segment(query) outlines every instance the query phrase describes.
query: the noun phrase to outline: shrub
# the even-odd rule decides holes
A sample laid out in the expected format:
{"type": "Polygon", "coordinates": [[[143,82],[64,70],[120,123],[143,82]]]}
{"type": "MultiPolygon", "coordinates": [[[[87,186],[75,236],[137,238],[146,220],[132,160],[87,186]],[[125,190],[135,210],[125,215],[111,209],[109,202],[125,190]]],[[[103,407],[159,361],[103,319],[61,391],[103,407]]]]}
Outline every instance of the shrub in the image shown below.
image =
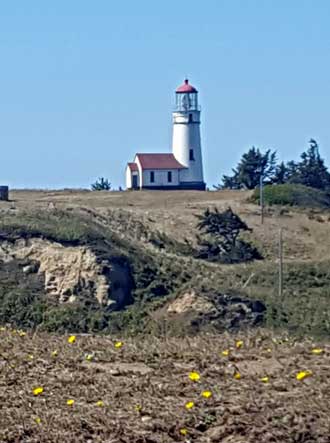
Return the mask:
{"type": "Polygon", "coordinates": [[[196,216],[199,220],[197,227],[203,238],[197,237],[199,247],[196,256],[198,258],[225,263],[237,263],[249,261],[263,258],[256,248],[243,240],[238,238],[242,231],[252,231],[243,220],[229,208],[221,214],[215,207],[214,211],[208,209],[201,215],[196,216]]]}
{"type": "MultiPolygon", "coordinates": [[[[330,194],[324,191],[319,190],[302,185],[296,184],[282,184],[278,185],[265,185],[263,194],[264,198],[264,203],[270,205],[285,205],[305,207],[324,208],[330,208],[330,194]]],[[[260,189],[255,189],[251,198],[251,201],[260,204],[260,189]]]]}
{"type": "Polygon", "coordinates": [[[96,182],[91,185],[91,189],[94,191],[96,191],[107,190],[107,191],[111,190],[111,184],[107,178],[106,180],[103,176],[96,181],[96,182]]]}

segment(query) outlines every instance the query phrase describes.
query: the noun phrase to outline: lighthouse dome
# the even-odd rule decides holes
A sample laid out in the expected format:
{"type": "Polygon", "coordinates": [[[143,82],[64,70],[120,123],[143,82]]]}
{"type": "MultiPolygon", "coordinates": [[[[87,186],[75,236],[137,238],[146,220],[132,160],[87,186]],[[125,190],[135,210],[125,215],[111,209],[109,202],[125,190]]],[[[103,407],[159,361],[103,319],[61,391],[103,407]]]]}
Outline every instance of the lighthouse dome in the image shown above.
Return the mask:
{"type": "Polygon", "coordinates": [[[198,92],[197,89],[190,84],[188,79],[185,79],[184,84],[183,84],[176,89],[176,93],[196,93],[198,92]]]}

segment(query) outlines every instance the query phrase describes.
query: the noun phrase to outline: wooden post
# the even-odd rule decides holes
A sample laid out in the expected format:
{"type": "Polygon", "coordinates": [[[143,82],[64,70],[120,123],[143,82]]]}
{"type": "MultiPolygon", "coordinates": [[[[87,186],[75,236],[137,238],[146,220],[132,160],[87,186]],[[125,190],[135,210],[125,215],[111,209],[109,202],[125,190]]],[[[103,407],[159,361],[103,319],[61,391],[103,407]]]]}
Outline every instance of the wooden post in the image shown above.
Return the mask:
{"type": "Polygon", "coordinates": [[[283,293],[283,228],[280,228],[279,233],[279,283],[278,288],[279,298],[282,299],[283,293]]]}
{"type": "Polygon", "coordinates": [[[260,201],[261,219],[261,224],[265,223],[264,222],[264,204],[263,187],[263,176],[261,173],[260,178],[260,201]]]}

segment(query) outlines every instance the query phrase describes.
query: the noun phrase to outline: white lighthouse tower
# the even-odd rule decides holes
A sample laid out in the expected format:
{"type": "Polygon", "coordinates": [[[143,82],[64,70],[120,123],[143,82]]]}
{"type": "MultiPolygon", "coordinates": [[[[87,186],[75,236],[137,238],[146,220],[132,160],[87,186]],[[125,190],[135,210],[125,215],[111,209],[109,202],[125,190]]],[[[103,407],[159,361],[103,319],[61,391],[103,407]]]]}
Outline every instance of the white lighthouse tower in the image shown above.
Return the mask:
{"type": "Polygon", "coordinates": [[[203,170],[201,146],[200,127],[200,116],[201,112],[198,103],[198,93],[197,89],[190,85],[187,78],[182,86],[177,88],[176,93],[176,105],[173,114],[173,135],[172,152],[177,161],[183,165],[185,169],[180,170],[180,187],[184,189],[190,189],[205,190],[205,184],[203,176],[203,170]]]}
{"type": "Polygon", "coordinates": [[[173,134],[172,153],[142,153],[136,153],[133,161],[128,163],[126,167],[126,181],[127,189],[142,189],[175,190],[179,189],[194,190],[205,190],[206,186],[203,177],[203,172],[200,131],[200,108],[198,104],[198,92],[186,79],[184,84],[177,88],[176,93],[176,105],[173,114],[173,134]]]}

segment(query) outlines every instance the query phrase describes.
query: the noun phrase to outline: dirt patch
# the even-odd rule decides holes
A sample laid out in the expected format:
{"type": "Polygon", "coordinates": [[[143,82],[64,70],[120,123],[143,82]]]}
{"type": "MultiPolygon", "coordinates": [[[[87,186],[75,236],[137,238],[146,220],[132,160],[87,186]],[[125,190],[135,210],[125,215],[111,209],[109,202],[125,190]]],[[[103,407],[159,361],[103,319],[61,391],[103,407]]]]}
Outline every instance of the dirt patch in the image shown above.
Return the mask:
{"type": "Polygon", "coordinates": [[[31,334],[2,328],[0,332],[0,441],[4,443],[23,442],[34,443],[51,442],[142,443],[174,443],[185,442],[208,443],[218,442],[235,443],[257,443],[291,442],[329,443],[329,429],[330,387],[328,373],[330,362],[330,348],[328,343],[314,343],[308,340],[302,341],[284,340],[262,330],[231,336],[227,334],[179,339],[146,337],[124,340],[122,347],[116,349],[114,337],[76,336],[75,342],[70,344],[65,336],[31,334]],[[300,381],[296,379],[297,372],[311,370],[312,376],[300,381]],[[193,382],[188,376],[193,370],[201,377],[193,382]],[[43,392],[38,395],[32,394],[35,387],[43,387],[43,392]],[[317,355],[311,351],[318,347],[323,351],[317,355]],[[86,360],[87,355],[93,355],[91,362],[86,360]],[[241,378],[234,378],[238,370],[241,378]],[[268,382],[260,380],[267,375],[268,382]],[[243,343],[237,347],[237,340],[243,343]]]}
{"type": "Polygon", "coordinates": [[[241,371],[246,374],[250,376],[257,376],[264,377],[266,373],[266,375],[274,375],[279,372],[283,370],[284,365],[280,363],[277,359],[273,358],[258,360],[251,360],[241,361],[238,366],[241,371]]]}
{"type": "Polygon", "coordinates": [[[112,363],[106,362],[108,363],[100,362],[84,362],[83,366],[89,370],[94,371],[102,371],[114,376],[145,375],[151,373],[153,369],[142,363],[112,363]]]}

